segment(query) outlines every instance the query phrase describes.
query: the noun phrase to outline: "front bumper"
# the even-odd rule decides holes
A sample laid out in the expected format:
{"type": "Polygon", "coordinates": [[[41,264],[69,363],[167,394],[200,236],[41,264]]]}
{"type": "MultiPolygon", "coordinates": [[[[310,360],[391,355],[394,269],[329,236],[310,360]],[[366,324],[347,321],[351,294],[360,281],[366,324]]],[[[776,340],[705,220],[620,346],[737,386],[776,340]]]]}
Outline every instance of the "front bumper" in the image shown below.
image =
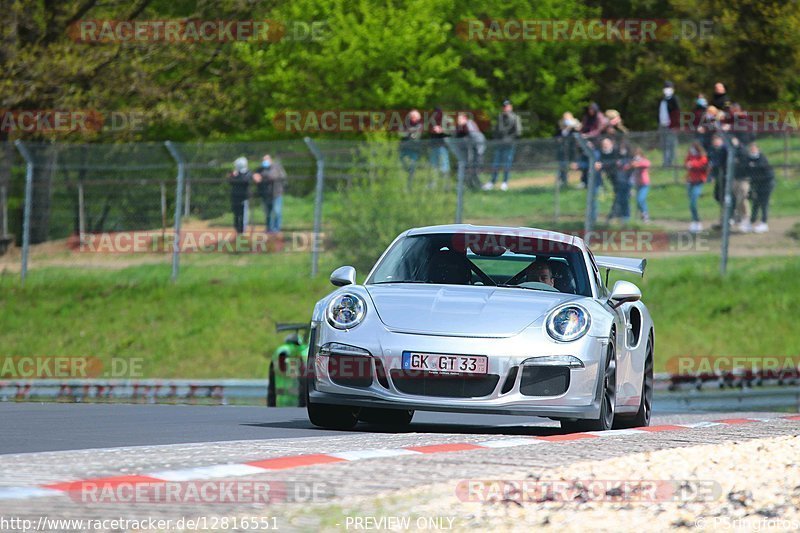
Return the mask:
{"type": "MultiPolygon", "coordinates": [[[[337,331],[323,322],[318,325],[309,356],[309,368],[312,372],[309,391],[310,400],[316,403],[429,411],[537,416],[556,418],[598,418],[600,413],[601,383],[598,377],[603,361],[607,340],[588,336],[571,343],[558,343],[548,338],[543,340],[539,331],[527,331],[510,338],[473,338],[434,336],[398,333],[384,329],[337,331]],[[392,375],[402,371],[402,355],[404,351],[429,353],[488,356],[488,376],[497,376],[496,384],[475,397],[433,395],[408,393],[408,387],[398,385],[392,375]],[[544,356],[572,356],[580,360],[583,366],[568,369],[569,376],[567,389],[556,395],[531,396],[530,389],[522,388],[524,367],[539,366],[534,358],[544,356]],[[356,386],[344,386],[336,374],[336,361],[331,365],[331,358],[349,354],[340,350],[320,352],[320,347],[338,343],[364,350],[371,380],[363,380],[356,386]]],[[[434,380],[427,390],[437,385],[434,380]]]]}

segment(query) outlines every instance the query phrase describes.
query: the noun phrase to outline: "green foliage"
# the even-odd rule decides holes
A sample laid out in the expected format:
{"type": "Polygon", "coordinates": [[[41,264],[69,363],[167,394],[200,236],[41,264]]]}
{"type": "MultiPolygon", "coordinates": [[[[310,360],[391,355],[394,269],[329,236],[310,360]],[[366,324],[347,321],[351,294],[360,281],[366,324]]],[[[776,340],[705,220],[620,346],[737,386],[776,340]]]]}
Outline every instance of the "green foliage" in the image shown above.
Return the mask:
{"type": "Polygon", "coordinates": [[[429,168],[419,168],[413,180],[409,182],[408,175],[398,164],[399,157],[394,146],[389,144],[372,143],[362,152],[364,159],[356,170],[361,172],[362,176],[343,188],[331,215],[327,216],[335,241],[335,255],[340,263],[354,266],[363,273],[369,269],[392,240],[403,231],[413,227],[439,224],[452,222],[455,211],[455,195],[451,177],[442,177],[429,168]]]}

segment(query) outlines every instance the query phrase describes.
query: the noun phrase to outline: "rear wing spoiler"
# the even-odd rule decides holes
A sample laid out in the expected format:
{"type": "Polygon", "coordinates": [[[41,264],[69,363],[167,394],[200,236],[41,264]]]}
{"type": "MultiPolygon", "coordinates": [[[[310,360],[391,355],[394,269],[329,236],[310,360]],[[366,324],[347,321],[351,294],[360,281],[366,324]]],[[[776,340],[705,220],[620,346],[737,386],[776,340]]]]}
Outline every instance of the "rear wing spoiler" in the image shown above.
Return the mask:
{"type": "Polygon", "coordinates": [[[642,259],[607,256],[595,256],[595,260],[598,266],[597,267],[638,274],[643,277],[647,262],[647,259],[642,259]]]}

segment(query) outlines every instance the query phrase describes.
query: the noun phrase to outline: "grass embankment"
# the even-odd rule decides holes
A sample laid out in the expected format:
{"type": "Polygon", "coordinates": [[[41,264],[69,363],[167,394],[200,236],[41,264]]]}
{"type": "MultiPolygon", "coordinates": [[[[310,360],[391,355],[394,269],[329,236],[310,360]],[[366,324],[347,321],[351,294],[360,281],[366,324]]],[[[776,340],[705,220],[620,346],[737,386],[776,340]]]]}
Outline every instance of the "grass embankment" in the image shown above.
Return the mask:
{"type": "MultiPolygon", "coordinates": [[[[138,266],[123,270],[43,268],[30,272],[26,287],[20,289],[17,275],[0,275],[0,356],[81,356],[143,358],[144,377],[265,377],[265,354],[276,347],[284,335],[274,333],[274,322],[308,321],[313,303],[331,289],[326,276],[333,266],[327,258],[322,263],[320,276],[311,281],[307,254],[229,258],[224,264],[198,257],[187,260],[177,284],[168,283],[169,265],[138,266]]],[[[694,256],[651,260],[645,280],[630,278],[641,286],[657,327],[657,370],[662,370],[667,359],[679,355],[796,355],[800,334],[796,320],[800,313],[800,262],[793,258],[735,258],[730,265],[730,275],[723,280],[718,273],[718,256],[694,256]]]]}

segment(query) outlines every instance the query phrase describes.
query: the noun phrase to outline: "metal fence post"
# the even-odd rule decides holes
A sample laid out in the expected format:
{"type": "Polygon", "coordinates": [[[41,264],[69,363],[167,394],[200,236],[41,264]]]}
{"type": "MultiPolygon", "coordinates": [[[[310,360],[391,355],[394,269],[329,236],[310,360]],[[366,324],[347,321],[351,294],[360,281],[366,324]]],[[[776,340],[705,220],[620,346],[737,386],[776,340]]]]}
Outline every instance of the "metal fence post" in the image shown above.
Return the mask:
{"type": "Polygon", "coordinates": [[[324,156],[314,142],[309,136],[303,139],[316,161],[316,177],[315,200],[312,245],[312,255],[311,276],[316,277],[318,270],[321,225],[323,196],[324,192],[324,156]]]}
{"type": "Polygon", "coordinates": [[[457,197],[455,217],[455,224],[462,224],[463,208],[463,201],[465,182],[466,160],[466,150],[468,146],[465,139],[455,139],[445,138],[444,141],[450,152],[453,153],[457,161],[457,197]]]}
{"type": "Polygon", "coordinates": [[[0,227],[0,239],[5,238],[8,234],[8,223],[7,188],[4,184],[0,188],[0,223],[2,224],[0,227]]]}
{"type": "Polygon", "coordinates": [[[191,211],[190,210],[191,204],[190,206],[191,196],[191,182],[189,178],[185,178],[185,193],[184,204],[183,215],[188,217],[191,211]]]}
{"type": "Polygon", "coordinates": [[[79,214],[78,212],[79,224],[79,244],[82,245],[84,244],[85,235],[86,231],[85,221],[85,200],[83,182],[79,180],[78,187],[78,206],[79,214]]]}
{"type": "Polygon", "coordinates": [[[721,258],[720,263],[720,271],[723,276],[726,274],[727,268],[729,248],[731,210],[733,202],[732,197],[733,180],[735,173],[735,152],[736,148],[731,141],[731,137],[727,133],[723,133],[722,136],[724,140],[727,152],[726,165],[724,194],[723,209],[723,214],[721,222],[722,228],[721,258]]]}
{"type": "Polygon", "coordinates": [[[166,227],[167,213],[166,190],[165,182],[161,181],[160,184],[160,207],[161,211],[162,231],[161,236],[162,246],[163,246],[165,237],[166,227]]]}
{"type": "Polygon", "coordinates": [[[587,178],[587,188],[586,209],[584,221],[584,237],[589,245],[590,237],[590,233],[593,229],[597,216],[596,193],[597,173],[594,168],[596,160],[595,154],[589,145],[587,141],[581,134],[577,132],[573,134],[579,146],[588,160],[587,178]]]}
{"type": "Polygon", "coordinates": [[[180,245],[180,237],[183,199],[182,198],[184,188],[185,166],[185,162],[182,156],[175,146],[171,141],[165,141],[165,146],[177,164],[177,176],[175,205],[174,228],[172,264],[172,271],[171,278],[173,282],[177,280],[179,269],[180,245]]]}
{"type": "Polygon", "coordinates": [[[26,172],[25,191],[23,221],[23,241],[21,269],[21,282],[23,287],[27,276],[28,261],[30,244],[30,223],[32,207],[34,161],[30,153],[27,148],[21,140],[16,140],[15,145],[26,162],[26,172]]]}

